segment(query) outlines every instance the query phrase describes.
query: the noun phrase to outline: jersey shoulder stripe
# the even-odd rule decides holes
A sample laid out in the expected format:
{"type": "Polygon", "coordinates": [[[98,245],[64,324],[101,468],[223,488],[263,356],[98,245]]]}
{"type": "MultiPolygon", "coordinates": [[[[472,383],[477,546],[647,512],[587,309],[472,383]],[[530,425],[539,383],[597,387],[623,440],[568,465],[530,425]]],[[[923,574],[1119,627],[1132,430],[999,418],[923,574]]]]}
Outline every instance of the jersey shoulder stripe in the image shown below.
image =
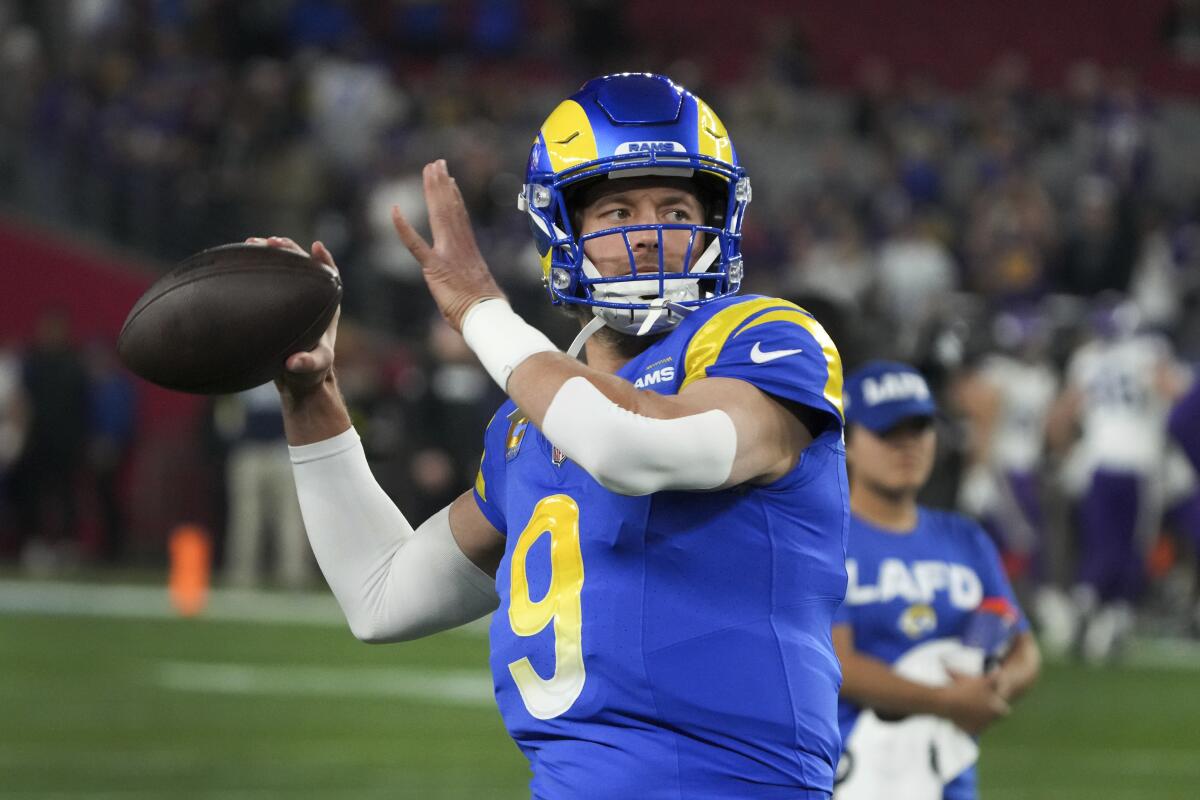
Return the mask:
{"type": "MultiPolygon", "coordinates": [[[[684,370],[680,392],[692,383],[709,376],[711,370],[733,344],[748,341],[740,338],[745,332],[767,325],[774,329],[772,352],[784,352],[787,344],[794,339],[802,346],[793,351],[798,353],[812,342],[820,348],[820,394],[840,419],[843,411],[842,401],[843,379],[841,360],[835,345],[825,330],[809,312],[789,301],[770,297],[748,297],[720,309],[698,327],[688,342],[683,360],[684,370]]],[[[756,348],[749,353],[755,364],[765,364],[756,348]]]]}

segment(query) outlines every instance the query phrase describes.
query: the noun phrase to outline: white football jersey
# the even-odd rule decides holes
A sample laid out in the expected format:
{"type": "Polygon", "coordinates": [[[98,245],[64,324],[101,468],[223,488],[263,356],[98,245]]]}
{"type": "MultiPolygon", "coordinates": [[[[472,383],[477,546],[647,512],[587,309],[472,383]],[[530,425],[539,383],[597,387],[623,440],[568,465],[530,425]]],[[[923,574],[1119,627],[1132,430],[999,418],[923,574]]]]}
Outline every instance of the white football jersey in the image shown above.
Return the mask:
{"type": "Polygon", "coordinates": [[[1001,410],[994,429],[990,450],[992,465],[1002,472],[1027,472],[1035,470],[1041,460],[1047,416],[1057,394],[1059,382],[1055,372],[1045,363],[1032,363],[998,353],[986,359],[980,367],[980,376],[1001,394],[1001,410]]]}
{"type": "Polygon", "coordinates": [[[1080,392],[1082,437],[1079,444],[1090,467],[1143,472],[1155,470],[1164,453],[1166,416],[1170,407],[1156,384],[1160,367],[1171,359],[1170,345],[1164,340],[1154,336],[1140,335],[1116,340],[1094,340],[1080,347],[1073,356],[1067,370],[1068,384],[1080,392]]]}

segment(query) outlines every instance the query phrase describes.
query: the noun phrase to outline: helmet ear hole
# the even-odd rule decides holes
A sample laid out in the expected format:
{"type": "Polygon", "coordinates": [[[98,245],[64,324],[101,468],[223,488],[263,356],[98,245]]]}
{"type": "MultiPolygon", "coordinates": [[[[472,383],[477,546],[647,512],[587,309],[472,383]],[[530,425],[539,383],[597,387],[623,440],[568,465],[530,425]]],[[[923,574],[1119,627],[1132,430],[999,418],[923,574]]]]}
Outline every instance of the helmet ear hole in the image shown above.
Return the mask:
{"type": "Polygon", "coordinates": [[[692,179],[697,188],[697,192],[705,213],[705,223],[715,228],[724,228],[725,224],[729,191],[729,184],[725,179],[702,172],[697,172],[692,179]]]}

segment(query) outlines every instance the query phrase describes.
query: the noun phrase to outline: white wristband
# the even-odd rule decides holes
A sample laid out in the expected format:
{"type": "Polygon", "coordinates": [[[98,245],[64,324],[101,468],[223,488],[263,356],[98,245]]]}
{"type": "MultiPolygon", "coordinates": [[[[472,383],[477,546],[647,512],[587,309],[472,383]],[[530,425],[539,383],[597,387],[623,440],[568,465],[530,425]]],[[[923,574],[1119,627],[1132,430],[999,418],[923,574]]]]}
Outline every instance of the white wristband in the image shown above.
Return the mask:
{"type": "Polygon", "coordinates": [[[467,344],[476,355],[487,372],[502,389],[507,391],[507,382],[513,370],[529,357],[542,352],[559,352],[552,342],[541,332],[526,322],[512,310],[507,301],[501,298],[491,298],[476,304],[468,310],[463,322],[462,332],[467,344]]]}

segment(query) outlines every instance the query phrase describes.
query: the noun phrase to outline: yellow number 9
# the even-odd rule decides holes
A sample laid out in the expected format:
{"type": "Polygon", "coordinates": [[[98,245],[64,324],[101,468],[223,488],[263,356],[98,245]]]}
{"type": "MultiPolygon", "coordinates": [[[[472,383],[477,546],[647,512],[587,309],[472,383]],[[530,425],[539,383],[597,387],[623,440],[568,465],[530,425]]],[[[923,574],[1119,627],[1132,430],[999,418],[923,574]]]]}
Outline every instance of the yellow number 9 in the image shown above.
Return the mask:
{"type": "Polygon", "coordinates": [[[582,649],[582,615],[580,599],[584,573],[579,537],[579,509],[574,500],[564,494],[547,497],[538,502],[529,521],[519,537],[512,556],[509,619],[512,630],[519,636],[535,636],[553,621],[555,641],[555,671],[551,679],[543,679],[534,669],[527,656],[510,663],[508,667],[529,713],[537,719],[551,719],[566,712],[582,692],[586,677],[582,649]],[[530,549],[544,534],[549,534],[551,574],[549,587],[544,597],[535,602],[530,598],[526,562],[530,549]]]}

